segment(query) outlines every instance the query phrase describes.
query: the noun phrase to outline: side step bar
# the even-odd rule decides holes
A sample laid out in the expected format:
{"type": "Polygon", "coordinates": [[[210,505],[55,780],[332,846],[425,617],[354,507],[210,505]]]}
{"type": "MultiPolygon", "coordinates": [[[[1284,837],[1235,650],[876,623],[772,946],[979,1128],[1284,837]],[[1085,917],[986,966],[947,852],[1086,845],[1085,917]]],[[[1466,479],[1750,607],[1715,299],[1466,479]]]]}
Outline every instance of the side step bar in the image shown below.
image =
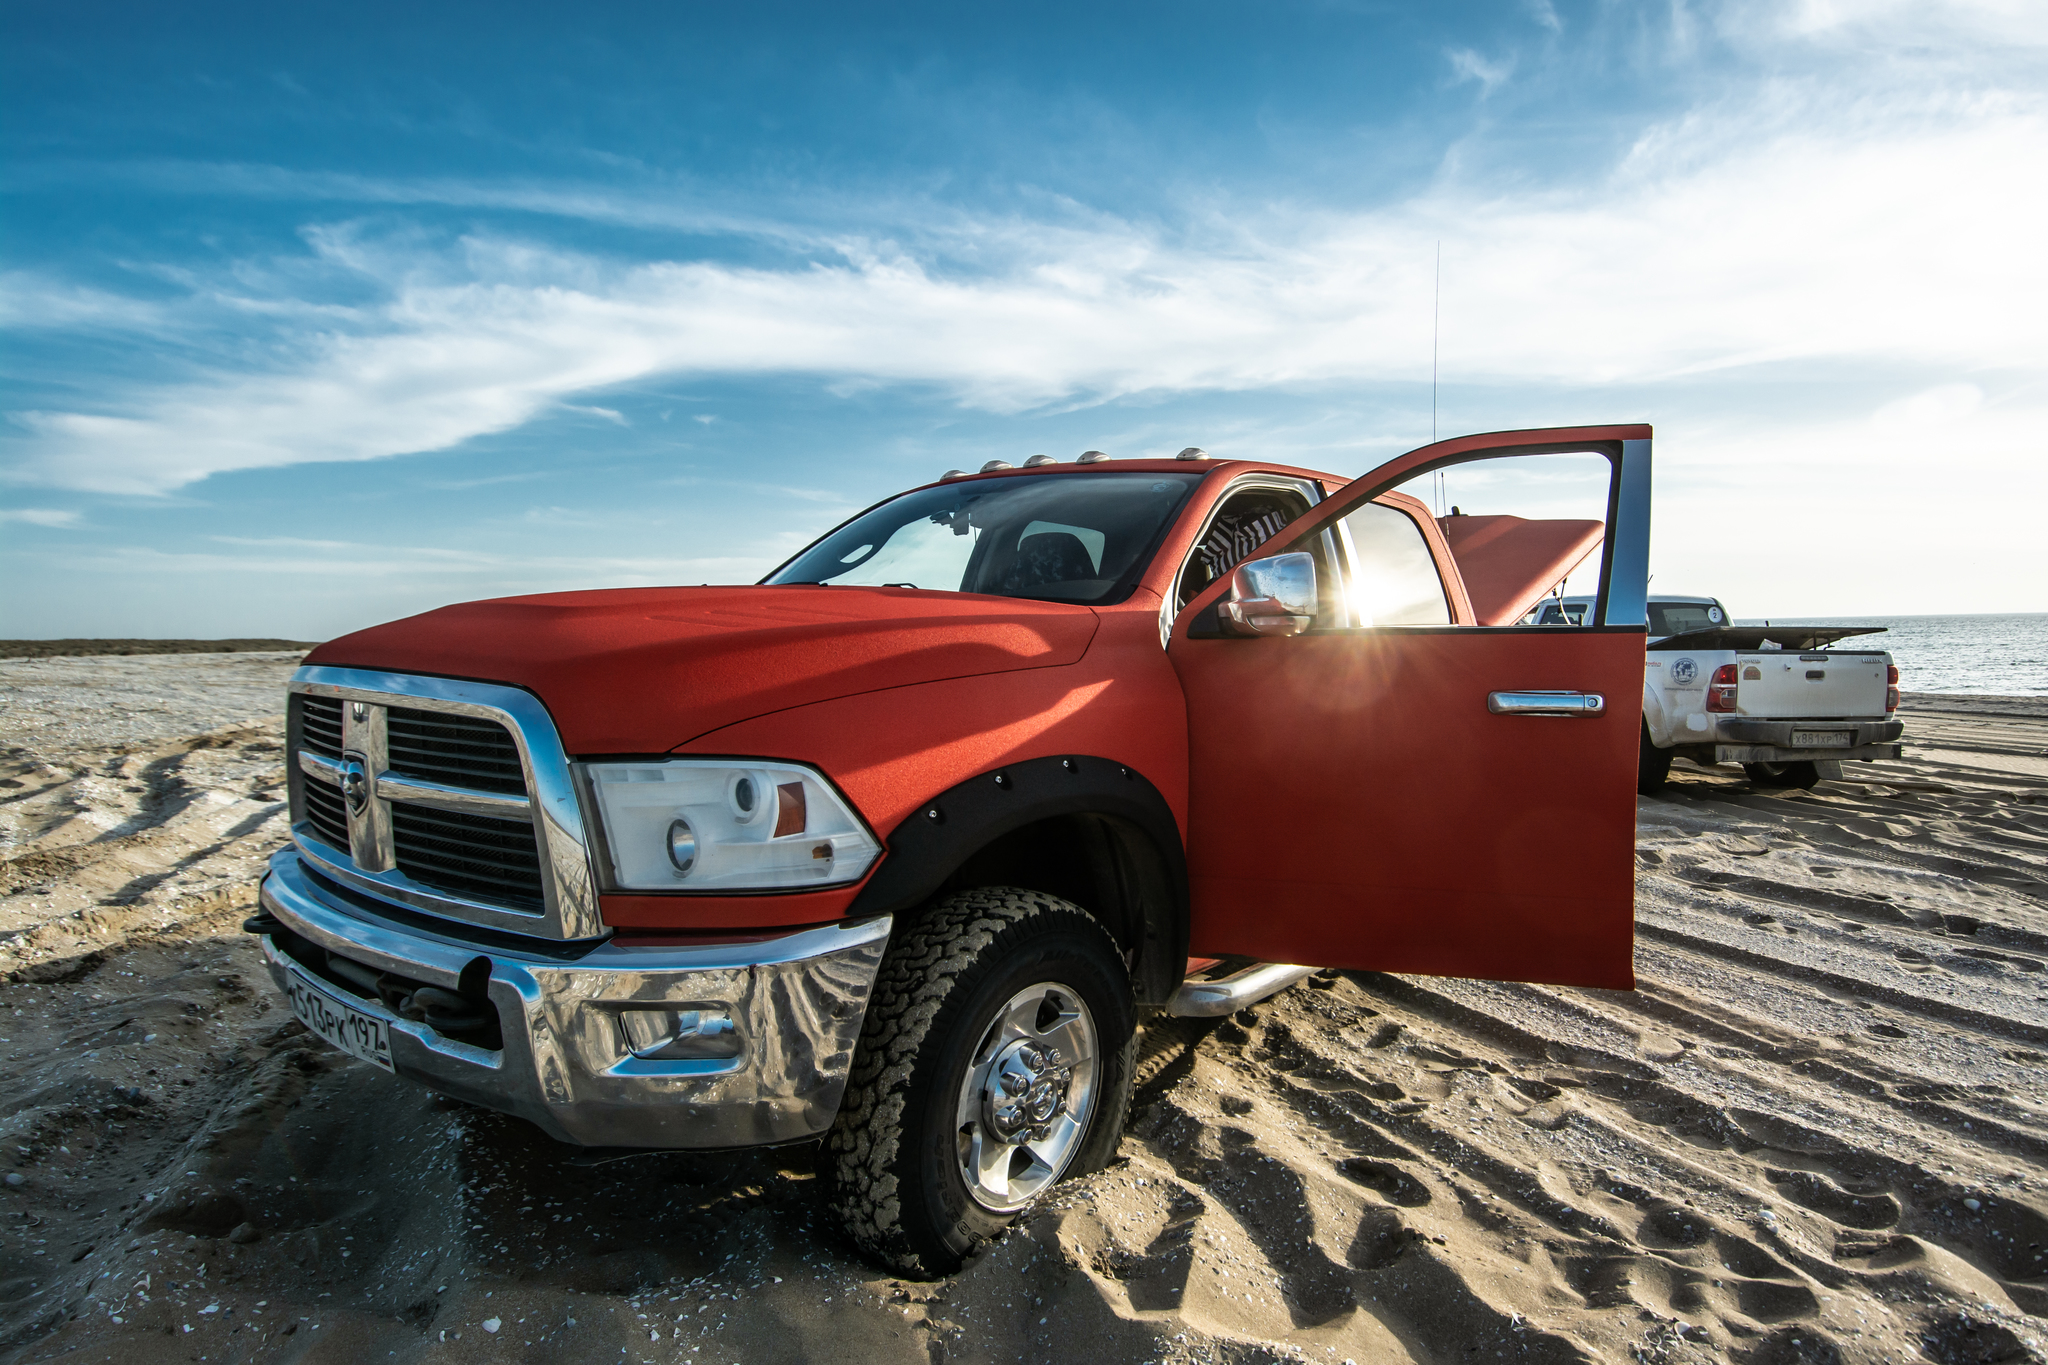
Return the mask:
{"type": "Polygon", "coordinates": [[[1222,1017],[1269,997],[1314,973],[1316,967],[1290,964],[1256,964],[1224,978],[1184,982],[1167,1006],[1166,1014],[1178,1017],[1222,1017]]]}

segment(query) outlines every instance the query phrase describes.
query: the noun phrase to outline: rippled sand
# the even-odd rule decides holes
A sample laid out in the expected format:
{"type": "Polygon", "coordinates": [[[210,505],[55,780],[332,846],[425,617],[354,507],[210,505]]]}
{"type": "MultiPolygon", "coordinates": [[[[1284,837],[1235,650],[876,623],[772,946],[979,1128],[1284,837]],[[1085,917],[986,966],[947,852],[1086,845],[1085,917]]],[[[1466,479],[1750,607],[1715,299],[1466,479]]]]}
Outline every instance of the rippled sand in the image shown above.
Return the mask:
{"type": "Polygon", "coordinates": [[[1667,794],[1640,802],[1638,992],[1618,993],[1333,972],[1209,1030],[1171,1023],[1148,1034],[1138,1111],[1117,1167],[1066,1187],[952,1281],[922,1285],[879,1275],[845,1248],[818,1207],[806,1149],[712,1157],[654,1156],[585,1169],[522,1124],[434,1098],[316,1044],[283,1014],[238,927],[262,859],[284,836],[279,690],[294,658],[239,655],[0,664],[0,1154],[20,1183],[0,1186],[0,1343],[18,1359],[779,1361],[1090,1360],[1970,1362],[2048,1360],[2048,770],[2048,705],[1913,698],[1917,756],[1806,793],[1752,790],[1739,776],[1680,768],[1667,794]]]}

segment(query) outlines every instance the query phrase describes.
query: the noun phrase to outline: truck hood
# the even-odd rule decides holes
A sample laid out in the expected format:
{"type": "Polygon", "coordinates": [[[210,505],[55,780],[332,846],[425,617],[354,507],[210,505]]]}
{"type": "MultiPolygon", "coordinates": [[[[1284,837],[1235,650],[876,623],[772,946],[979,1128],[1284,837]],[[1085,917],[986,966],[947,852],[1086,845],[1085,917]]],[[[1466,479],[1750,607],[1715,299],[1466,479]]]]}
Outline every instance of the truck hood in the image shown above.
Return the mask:
{"type": "Polygon", "coordinates": [[[1596,549],[1604,536],[1604,522],[1587,520],[1527,519],[1511,515],[1469,515],[1460,513],[1437,520],[1455,561],[1480,626],[1513,625],[1596,549]]]}
{"type": "Polygon", "coordinates": [[[507,598],[455,605],[339,637],[309,653],[305,663],[430,674],[516,685],[533,692],[547,705],[570,754],[665,752],[703,733],[770,712],[864,692],[946,679],[1076,663],[1084,654],[1098,624],[1087,606],[919,590],[791,585],[610,590],[507,598]]]}

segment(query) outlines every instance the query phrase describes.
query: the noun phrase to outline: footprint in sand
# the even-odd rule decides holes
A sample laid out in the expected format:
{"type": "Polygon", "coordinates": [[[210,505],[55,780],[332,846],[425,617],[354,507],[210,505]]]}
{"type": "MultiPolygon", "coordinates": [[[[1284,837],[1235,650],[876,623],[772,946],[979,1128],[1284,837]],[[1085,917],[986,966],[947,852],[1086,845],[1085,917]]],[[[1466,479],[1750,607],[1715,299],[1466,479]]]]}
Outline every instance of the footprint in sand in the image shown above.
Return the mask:
{"type": "Polygon", "coordinates": [[[1677,1206],[1672,1206],[1657,1210],[1644,1220],[1638,1235],[1651,1246],[1690,1247],[1704,1240],[1713,1230],[1708,1221],[1693,1210],[1677,1206]]]}
{"type": "Polygon", "coordinates": [[[1355,1156],[1338,1163],[1338,1170],[1352,1180],[1377,1192],[1390,1203],[1403,1207],[1416,1207],[1429,1203],[1433,1196],[1427,1187],[1393,1163],[1355,1156]]]}
{"type": "Polygon", "coordinates": [[[1668,1063],[1680,1059],[1686,1052],[1687,1044],[1674,1037],[1645,1031],[1638,1038],[1638,1053],[1646,1060],[1662,1063],[1668,1063]]]}
{"type": "Polygon", "coordinates": [[[1864,1230],[1873,1230],[1891,1227],[1899,1221],[1902,1212],[1896,1197],[1881,1191],[1859,1193],[1849,1190],[1814,1172],[1771,1169],[1765,1175],[1787,1198],[1842,1225],[1864,1230]]]}

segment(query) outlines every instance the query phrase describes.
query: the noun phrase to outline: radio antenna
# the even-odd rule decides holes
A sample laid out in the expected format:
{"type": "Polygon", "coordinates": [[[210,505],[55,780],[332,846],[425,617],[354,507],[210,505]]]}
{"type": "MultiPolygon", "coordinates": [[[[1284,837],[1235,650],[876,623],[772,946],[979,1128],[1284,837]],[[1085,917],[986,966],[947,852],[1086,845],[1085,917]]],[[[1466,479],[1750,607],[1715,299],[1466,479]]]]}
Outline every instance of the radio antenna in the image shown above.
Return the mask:
{"type": "MultiPolygon", "coordinates": [[[[1432,445],[1438,440],[1439,357],[1441,282],[1441,239],[1437,240],[1435,251],[1432,345],[1432,445]]],[[[1444,474],[1439,470],[1435,477],[1439,517],[1443,515],[1444,487],[1444,474]]]]}

